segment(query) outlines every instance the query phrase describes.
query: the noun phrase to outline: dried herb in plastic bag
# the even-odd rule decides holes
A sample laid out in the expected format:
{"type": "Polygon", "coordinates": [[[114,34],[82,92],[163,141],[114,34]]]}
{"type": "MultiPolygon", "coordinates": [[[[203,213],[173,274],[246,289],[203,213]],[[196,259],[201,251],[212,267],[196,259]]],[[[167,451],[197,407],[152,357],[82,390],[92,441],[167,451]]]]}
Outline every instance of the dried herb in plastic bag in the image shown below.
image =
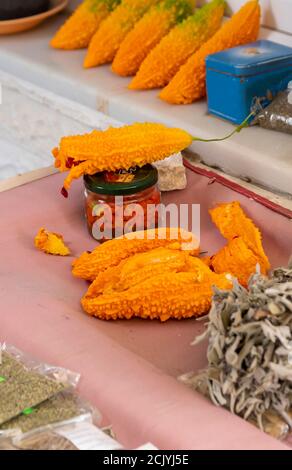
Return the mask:
{"type": "Polygon", "coordinates": [[[55,381],[32,370],[27,369],[24,364],[18,361],[6,352],[2,352],[2,358],[0,366],[0,375],[1,379],[0,386],[0,425],[8,421],[22,413],[23,411],[36,406],[60,392],[66,388],[64,383],[55,381]]]}
{"type": "Polygon", "coordinates": [[[24,433],[45,425],[67,420],[76,417],[89,411],[89,407],[82,402],[77,395],[71,392],[62,392],[46,401],[36,407],[29,410],[29,413],[23,413],[17,417],[3,424],[0,429],[19,429],[24,433]]]}
{"type": "Polygon", "coordinates": [[[286,91],[280,92],[276,98],[264,109],[260,111],[256,118],[255,123],[257,123],[264,128],[292,134],[292,82],[290,82],[289,87],[286,91]]]}

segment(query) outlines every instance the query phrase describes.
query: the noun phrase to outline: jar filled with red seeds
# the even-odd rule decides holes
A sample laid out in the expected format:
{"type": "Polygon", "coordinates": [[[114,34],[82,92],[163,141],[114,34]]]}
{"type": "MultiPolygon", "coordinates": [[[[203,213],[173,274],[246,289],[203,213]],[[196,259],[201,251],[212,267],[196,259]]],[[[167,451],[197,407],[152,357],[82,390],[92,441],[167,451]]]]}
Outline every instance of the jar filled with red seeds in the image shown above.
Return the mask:
{"type": "Polygon", "coordinates": [[[122,170],[114,172],[103,172],[92,175],[84,175],[85,195],[86,215],[89,232],[96,240],[100,242],[121,236],[127,233],[137,231],[144,230],[157,227],[159,222],[159,205],[161,201],[161,194],[157,186],[158,178],[158,174],[157,169],[150,165],[146,165],[141,168],[135,167],[126,171],[122,170]]]}

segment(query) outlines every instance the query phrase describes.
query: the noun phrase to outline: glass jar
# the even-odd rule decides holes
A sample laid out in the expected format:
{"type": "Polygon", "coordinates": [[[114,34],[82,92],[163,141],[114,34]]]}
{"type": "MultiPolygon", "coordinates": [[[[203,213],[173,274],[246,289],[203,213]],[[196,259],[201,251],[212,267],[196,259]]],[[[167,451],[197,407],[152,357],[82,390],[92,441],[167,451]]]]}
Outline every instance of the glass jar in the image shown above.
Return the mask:
{"type": "Polygon", "coordinates": [[[144,230],[157,227],[159,220],[159,211],[157,206],[161,201],[161,195],[157,185],[158,179],[158,174],[157,169],[148,164],[141,168],[136,167],[126,171],[122,170],[115,172],[105,172],[84,176],[86,216],[89,233],[99,242],[107,240],[135,231],[144,230]]]}

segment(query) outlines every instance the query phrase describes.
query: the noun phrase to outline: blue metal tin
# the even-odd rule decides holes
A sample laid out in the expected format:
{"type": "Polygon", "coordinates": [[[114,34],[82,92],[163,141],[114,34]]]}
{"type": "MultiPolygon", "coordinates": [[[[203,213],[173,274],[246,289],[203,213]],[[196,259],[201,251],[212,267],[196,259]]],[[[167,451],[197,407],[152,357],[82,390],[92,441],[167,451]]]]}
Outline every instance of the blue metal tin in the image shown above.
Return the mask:
{"type": "Polygon", "coordinates": [[[211,55],[206,59],[207,73],[207,83],[208,109],[209,113],[219,116],[239,125],[250,113],[258,97],[263,106],[267,105],[278,92],[287,88],[288,83],[292,80],[292,48],[265,40],[261,40],[250,44],[230,49],[211,55]]]}

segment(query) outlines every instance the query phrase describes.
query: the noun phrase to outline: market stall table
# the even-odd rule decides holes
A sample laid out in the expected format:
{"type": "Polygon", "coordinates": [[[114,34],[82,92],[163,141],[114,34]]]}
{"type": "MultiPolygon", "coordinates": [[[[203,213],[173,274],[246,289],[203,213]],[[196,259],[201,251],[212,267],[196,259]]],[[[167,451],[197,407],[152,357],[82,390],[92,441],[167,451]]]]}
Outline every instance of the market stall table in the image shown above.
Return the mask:
{"type": "MultiPolygon", "coordinates": [[[[102,411],[105,424],[112,424],[119,440],[129,449],[149,440],[162,449],[288,449],[286,444],[278,442],[229,412],[215,407],[207,400],[176,381],[178,374],[203,368],[206,364],[205,345],[195,348],[189,345],[194,337],[203,331],[204,322],[192,320],[162,323],[140,320],[105,322],[86,316],[81,309],[80,300],[87,287],[85,282],[72,277],[70,268],[73,257],[96,246],[96,242],[88,235],[84,218],[82,182],[74,183],[68,201],[59,194],[64,175],[52,175],[1,193],[0,294],[1,303],[0,326],[0,341],[7,341],[45,361],[66,367],[81,373],[80,393],[102,411]],[[63,234],[72,251],[72,258],[58,258],[38,252],[33,245],[34,236],[41,226],[63,234]]],[[[263,230],[264,244],[273,265],[286,264],[290,255],[292,227],[291,220],[205,177],[188,170],[188,188],[184,191],[164,194],[164,202],[201,203],[201,217],[202,249],[214,251],[225,243],[209,220],[207,209],[217,202],[239,200],[248,213],[263,230]]]]}

